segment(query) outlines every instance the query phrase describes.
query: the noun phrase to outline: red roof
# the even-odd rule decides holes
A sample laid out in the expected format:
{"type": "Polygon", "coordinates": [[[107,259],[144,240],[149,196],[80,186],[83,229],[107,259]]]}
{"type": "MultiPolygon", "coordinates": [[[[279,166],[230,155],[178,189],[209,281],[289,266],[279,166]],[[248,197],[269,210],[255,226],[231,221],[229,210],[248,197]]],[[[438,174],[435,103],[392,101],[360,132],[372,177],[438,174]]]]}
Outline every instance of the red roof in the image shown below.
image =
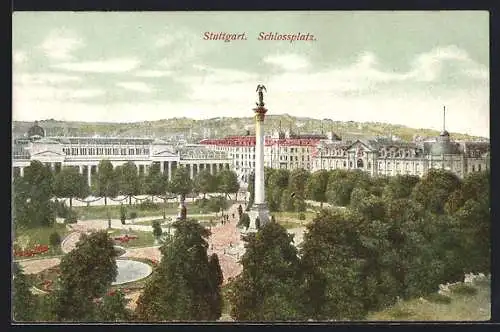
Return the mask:
{"type": "MultiPolygon", "coordinates": [[[[199,142],[200,144],[220,146],[255,146],[255,136],[229,136],[224,138],[218,139],[205,139],[199,142]]],[[[265,145],[268,146],[278,145],[283,146],[316,146],[320,140],[316,138],[287,138],[283,139],[265,138],[265,145]]]]}

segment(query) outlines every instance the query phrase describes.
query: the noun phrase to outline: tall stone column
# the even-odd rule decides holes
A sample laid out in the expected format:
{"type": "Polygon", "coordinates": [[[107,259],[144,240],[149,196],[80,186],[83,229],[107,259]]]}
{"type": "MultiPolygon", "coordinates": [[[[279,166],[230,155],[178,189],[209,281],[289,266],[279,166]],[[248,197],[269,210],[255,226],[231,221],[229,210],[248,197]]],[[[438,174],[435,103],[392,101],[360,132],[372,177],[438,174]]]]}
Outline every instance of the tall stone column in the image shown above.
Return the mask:
{"type": "Polygon", "coordinates": [[[168,181],[171,181],[172,177],[172,162],[170,161],[167,162],[168,172],[168,181]]]}
{"type": "Polygon", "coordinates": [[[82,165],[77,166],[79,167],[79,174],[83,174],[83,167],[85,166],[82,165]]]}
{"type": "Polygon", "coordinates": [[[24,177],[24,167],[20,166],[22,167],[19,167],[20,173],[20,177],[24,177]]]}
{"type": "Polygon", "coordinates": [[[213,176],[215,172],[215,164],[211,163],[213,164],[210,164],[210,172],[213,176]]]}
{"type": "Polygon", "coordinates": [[[88,185],[90,188],[91,184],[91,170],[92,166],[90,165],[88,165],[87,168],[87,177],[88,185]]]}
{"type": "Polygon", "coordinates": [[[263,97],[264,86],[260,85],[256,88],[259,93],[259,103],[257,103],[257,107],[253,109],[255,113],[255,126],[256,134],[255,157],[255,183],[254,188],[255,192],[254,199],[254,205],[251,209],[250,214],[250,225],[249,230],[255,230],[259,227],[256,224],[256,219],[259,218],[260,226],[262,226],[269,222],[269,211],[265,199],[264,167],[264,121],[267,110],[264,106],[263,97]]]}
{"type": "Polygon", "coordinates": [[[189,164],[190,166],[190,179],[194,179],[194,164],[189,164]]]}
{"type": "Polygon", "coordinates": [[[162,175],[164,172],[164,161],[160,161],[160,169],[162,175]]]}

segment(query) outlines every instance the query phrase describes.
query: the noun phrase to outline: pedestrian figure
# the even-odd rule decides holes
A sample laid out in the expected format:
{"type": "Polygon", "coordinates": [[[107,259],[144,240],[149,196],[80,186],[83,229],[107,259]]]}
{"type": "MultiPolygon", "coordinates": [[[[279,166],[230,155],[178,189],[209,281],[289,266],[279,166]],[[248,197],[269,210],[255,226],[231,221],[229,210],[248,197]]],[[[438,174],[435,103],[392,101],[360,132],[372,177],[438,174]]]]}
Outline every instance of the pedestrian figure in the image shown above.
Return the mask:
{"type": "Polygon", "coordinates": [[[230,242],[230,246],[232,249],[232,242],[230,242]]]}
{"type": "Polygon", "coordinates": [[[235,218],[235,214],[233,212],[232,216],[233,220],[235,218]]]}

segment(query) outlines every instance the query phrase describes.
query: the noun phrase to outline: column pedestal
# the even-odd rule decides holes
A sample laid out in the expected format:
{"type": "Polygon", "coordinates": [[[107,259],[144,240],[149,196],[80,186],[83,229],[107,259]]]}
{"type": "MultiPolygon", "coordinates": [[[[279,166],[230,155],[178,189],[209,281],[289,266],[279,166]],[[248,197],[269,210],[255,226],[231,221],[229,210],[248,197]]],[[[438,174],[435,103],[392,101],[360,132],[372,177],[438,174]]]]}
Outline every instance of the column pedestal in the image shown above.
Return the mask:
{"type": "Polygon", "coordinates": [[[264,203],[260,204],[254,203],[249,212],[248,213],[250,220],[250,224],[248,230],[249,231],[257,231],[257,227],[255,222],[257,217],[259,218],[260,222],[260,227],[263,227],[266,223],[270,222],[270,215],[267,203],[264,203]]]}

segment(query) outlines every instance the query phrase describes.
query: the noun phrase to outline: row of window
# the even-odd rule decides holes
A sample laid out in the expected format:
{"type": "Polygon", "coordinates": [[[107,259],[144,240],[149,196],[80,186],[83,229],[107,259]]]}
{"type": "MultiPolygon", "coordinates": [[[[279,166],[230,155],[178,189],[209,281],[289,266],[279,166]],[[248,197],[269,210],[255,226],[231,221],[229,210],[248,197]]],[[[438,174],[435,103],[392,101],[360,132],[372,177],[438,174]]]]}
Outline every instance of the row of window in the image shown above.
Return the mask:
{"type": "Polygon", "coordinates": [[[63,152],[67,155],[87,155],[91,156],[96,155],[122,155],[120,156],[127,155],[149,155],[149,148],[86,148],[80,147],[82,148],[62,148],[63,152]]]}

